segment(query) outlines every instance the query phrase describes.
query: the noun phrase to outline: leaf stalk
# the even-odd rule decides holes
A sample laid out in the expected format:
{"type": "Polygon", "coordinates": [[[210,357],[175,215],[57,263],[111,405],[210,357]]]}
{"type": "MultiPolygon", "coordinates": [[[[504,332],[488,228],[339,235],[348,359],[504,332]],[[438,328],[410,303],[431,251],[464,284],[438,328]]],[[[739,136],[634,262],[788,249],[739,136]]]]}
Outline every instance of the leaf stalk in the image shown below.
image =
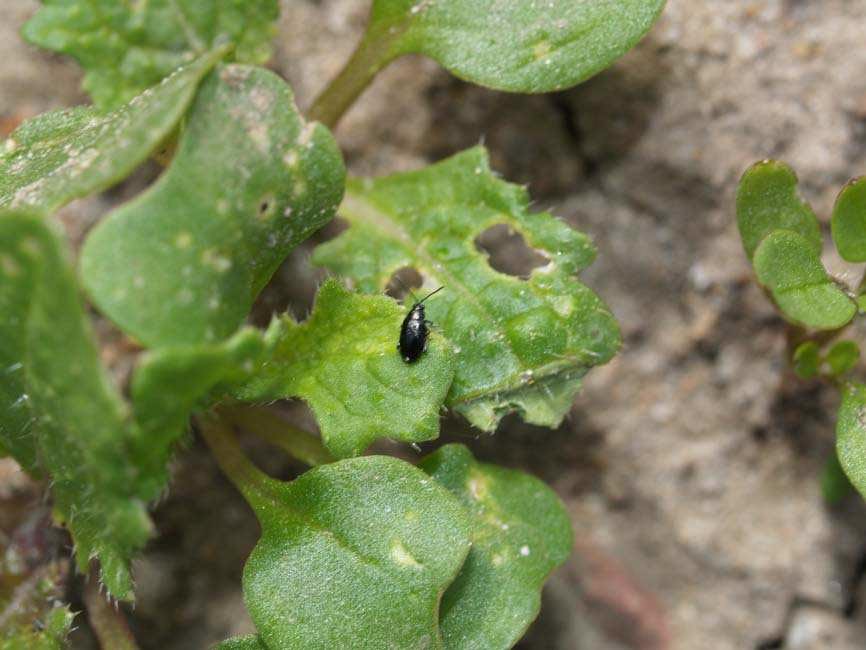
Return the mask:
{"type": "Polygon", "coordinates": [[[337,76],[330,82],[313,103],[308,112],[308,117],[332,129],[336,126],[342,117],[355,101],[370,84],[378,73],[399,55],[391,46],[395,40],[394,35],[383,36],[378,31],[367,31],[351,56],[337,76]]]}

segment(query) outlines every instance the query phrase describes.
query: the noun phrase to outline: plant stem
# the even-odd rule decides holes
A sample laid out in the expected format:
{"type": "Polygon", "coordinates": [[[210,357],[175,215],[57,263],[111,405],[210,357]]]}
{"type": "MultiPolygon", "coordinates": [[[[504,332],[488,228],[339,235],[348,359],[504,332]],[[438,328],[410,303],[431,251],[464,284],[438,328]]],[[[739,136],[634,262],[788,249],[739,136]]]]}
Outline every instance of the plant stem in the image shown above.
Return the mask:
{"type": "Polygon", "coordinates": [[[333,129],[348,109],[372,81],[377,73],[393,60],[399,54],[390,47],[395,40],[394,35],[383,36],[378,29],[377,32],[367,31],[348,61],[337,76],[333,79],[312,104],[308,112],[308,117],[323,124],[329,128],[333,129]]]}
{"type": "Polygon", "coordinates": [[[213,414],[209,414],[196,418],[198,429],[211,450],[220,468],[251,505],[259,503],[263,500],[272,500],[274,495],[273,487],[276,482],[256,467],[242,451],[231,428],[224,420],[213,414]]]}
{"type": "Polygon", "coordinates": [[[129,628],[124,614],[109,603],[105,596],[100,591],[98,574],[97,570],[92,570],[86,582],[83,597],[90,625],[97,637],[101,647],[105,650],[138,650],[138,646],[129,628]]]}
{"type": "Polygon", "coordinates": [[[220,409],[220,414],[237,426],[284,450],[290,456],[310,466],[315,466],[332,462],[335,460],[323,445],[320,438],[306,431],[293,427],[271,409],[256,407],[231,407],[220,409]]]}

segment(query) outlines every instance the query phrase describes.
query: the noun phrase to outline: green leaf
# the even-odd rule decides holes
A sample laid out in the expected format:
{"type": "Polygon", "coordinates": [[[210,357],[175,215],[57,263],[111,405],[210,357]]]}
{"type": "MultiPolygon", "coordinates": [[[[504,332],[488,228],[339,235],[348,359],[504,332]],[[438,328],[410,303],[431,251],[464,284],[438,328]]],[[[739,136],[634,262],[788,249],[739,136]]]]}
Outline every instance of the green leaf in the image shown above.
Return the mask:
{"type": "Polygon", "coordinates": [[[161,84],[146,91],[118,110],[104,115],[89,107],[81,107],[44,114],[24,123],[10,137],[0,158],[0,207],[36,206],[49,214],[72,200],[104,190],[124,178],[137,166],[173,131],[193,100],[199,82],[224,54],[226,50],[217,50],[203,55],[168,78],[161,84]]]}
{"type": "Polygon", "coordinates": [[[866,262],[866,177],[853,180],[846,185],[840,193],[834,206],[831,225],[833,239],[841,258],[851,262],[866,262]]]}
{"type": "Polygon", "coordinates": [[[860,354],[860,348],[856,342],[849,340],[844,340],[836,343],[832,346],[827,355],[826,360],[830,368],[831,374],[835,376],[839,376],[848,372],[856,365],[859,360],[860,354]]]}
{"type": "Polygon", "coordinates": [[[423,460],[420,466],[458,498],[471,515],[471,535],[472,547],[459,575],[444,595],[441,607],[440,625],[446,648],[492,650],[511,648],[522,636],[539,611],[541,589],[549,574],[569,557],[573,543],[571,524],[564,507],[553,491],[538,479],[520,472],[477,462],[465,446],[451,443],[423,460]]]}
{"type": "Polygon", "coordinates": [[[737,221],[743,245],[748,257],[753,260],[756,250],[764,238],[775,230],[783,229],[797,232],[807,241],[808,249],[816,256],[821,255],[822,239],[819,225],[811,207],[797,195],[797,177],[791,168],[778,161],[767,160],[757,163],[747,170],[740,181],[736,201],[737,221]]]}
{"type": "Polygon", "coordinates": [[[157,497],[167,481],[167,465],[175,442],[185,434],[191,412],[207,409],[236,386],[247,380],[260,365],[265,353],[263,337],[257,329],[243,329],[230,339],[220,344],[166,347],[146,353],[137,368],[133,377],[131,391],[137,434],[132,444],[134,458],[139,474],[139,492],[149,500],[157,497]]]}
{"type": "Polygon", "coordinates": [[[469,549],[469,523],[464,509],[453,496],[417,468],[391,457],[368,456],[317,467],[288,484],[263,477],[264,486],[246,495],[258,515],[263,533],[245,566],[243,580],[245,602],[265,646],[279,649],[344,648],[379,650],[383,648],[441,648],[438,620],[440,596],[457,574],[469,549]]]}
{"type": "Polygon", "coordinates": [[[842,400],[837,419],[836,434],[836,451],[840,463],[853,486],[866,498],[866,386],[856,382],[846,382],[842,388],[842,400]]]}
{"type": "Polygon", "coordinates": [[[78,295],[76,284],[58,236],[48,228],[39,216],[23,212],[0,213],[0,306],[5,317],[0,320],[0,365],[6,374],[0,394],[7,405],[0,412],[0,429],[5,447],[18,458],[24,437],[30,439],[21,458],[25,466],[32,467],[34,449],[41,465],[51,476],[55,515],[67,525],[73,536],[79,568],[84,570],[93,556],[100,559],[103,580],[114,597],[131,598],[130,557],[146,540],[152,528],[143,504],[135,497],[136,472],[126,449],[131,437],[125,406],[101,367],[95,342],[78,295]]]}
{"type": "Polygon", "coordinates": [[[351,224],[346,232],[315,250],[313,261],[354,280],[361,290],[376,293],[384,290],[394,272],[403,267],[414,267],[424,276],[427,287],[444,285],[445,289],[426,303],[428,318],[453,343],[457,356],[456,374],[447,403],[465,415],[475,426],[492,431],[507,412],[519,411],[527,422],[555,427],[569,409],[586,371],[610,359],[621,342],[614,318],[598,297],[573,276],[593,260],[595,252],[588,238],[547,213],[530,213],[525,189],[501,181],[490,171],[486,151],[479,146],[423,170],[371,180],[351,180],[340,214],[351,224]],[[523,234],[527,243],[550,260],[546,266],[535,269],[526,281],[493,270],[473,240],[487,228],[503,223],[523,234]]]}
{"type": "Polygon", "coordinates": [[[244,637],[237,637],[226,640],[215,646],[214,650],[267,650],[267,648],[260,640],[257,636],[246,636],[244,637]]]}
{"type": "Polygon", "coordinates": [[[343,192],[344,170],[339,150],[327,129],[315,123],[304,123],[295,106],[290,88],[275,74],[260,68],[229,64],[216,70],[202,83],[171,166],[149,190],[111,214],[90,233],[81,254],[81,273],[85,286],[99,308],[129,334],[150,347],[218,341],[234,333],[247,315],[256,296],[291,249],[332,218],[343,192]]]}
{"type": "Polygon", "coordinates": [[[418,53],[430,56],[459,78],[492,88],[517,92],[547,92],[571,87],[604,69],[632,47],[646,34],[661,12],[665,0],[625,0],[594,2],[513,0],[504,3],[493,0],[373,0],[368,39],[375,41],[389,59],[403,54],[418,53]]]}
{"type": "Polygon", "coordinates": [[[800,234],[787,230],[776,230],[764,238],[755,252],[753,264],[760,283],[770,290],[776,303],[786,317],[796,323],[815,329],[836,329],[848,323],[856,313],[857,305],[827,274],[812,243],[800,234]]]}
{"type": "Polygon", "coordinates": [[[828,458],[822,471],[821,476],[821,489],[823,498],[829,503],[837,503],[853,491],[854,488],[846,475],[835,450],[834,450],[828,458]]]}
{"type": "Polygon", "coordinates": [[[271,55],[271,44],[279,9],[277,0],[149,0],[142,2],[119,2],[115,0],[43,0],[43,6],[23,28],[23,36],[33,44],[72,56],[86,70],[83,85],[101,109],[112,108],[120,105],[146,88],[158,82],[188,61],[214,47],[232,44],[237,62],[263,64],[271,55]]]}
{"type": "Polygon", "coordinates": [[[16,626],[13,630],[5,626],[0,635],[0,650],[61,650],[66,647],[66,638],[70,631],[74,615],[66,606],[57,606],[48,612],[37,628],[33,625],[24,627],[16,626]]]}
{"type": "Polygon", "coordinates": [[[290,397],[301,397],[308,402],[316,415],[326,448],[337,457],[359,455],[375,440],[383,437],[408,442],[420,442],[438,437],[439,414],[453,377],[453,354],[447,343],[434,332],[428,350],[417,363],[404,363],[395,348],[405,310],[388,297],[352,294],[334,280],[328,280],[321,287],[312,313],[307,321],[298,325],[289,315],[274,321],[267,335],[272,351],[263,367],[247,385],[234,394],[244,401],[261,402],[290,397]]]}
{"type": "Polygon", "coordinates": [[[818,345],[813,341],[806,341],[798,346],[795,351],[793,357],[793,368],[798,377],[805,380],[814,377],[818,373],[821,362],[821,358],[818,345]]]}

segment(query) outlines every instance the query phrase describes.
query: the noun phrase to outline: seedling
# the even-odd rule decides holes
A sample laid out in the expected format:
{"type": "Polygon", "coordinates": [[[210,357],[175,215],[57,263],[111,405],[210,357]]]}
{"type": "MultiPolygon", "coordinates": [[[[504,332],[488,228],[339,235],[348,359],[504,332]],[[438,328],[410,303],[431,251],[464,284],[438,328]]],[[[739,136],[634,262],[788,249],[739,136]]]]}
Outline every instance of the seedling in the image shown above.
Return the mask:
{"type": "MultiPolygon", "coordinates": [[[[797,178],[789,167],[777,161],[762,161],[747,170],[740,183],[737,198],[737,220],[744,248],[754,267],[757,278],[789,324],[789,349],[793,371],[802,379],[822,379],[837,387],[842,396],[836,431],[836,456],[828,460],[823,483],[828,498],[838,498],[847,482],[841,472],[866,497],[866,484],[866,388],[855,376],[860,354],[859,344],[853,340],[839,340],[866,308],[866,285],[862,279],[852,283],[830,276],[821,260],[824,243],[818,221],[809,205],[797,195],[797,178]]],[[[840,257],[849,263],[866,262],[866,179],[855,179],[842,189],[834,206],[831,221],[832,240],[840,257]]]]}
{"type": "MultiPolygon", "coordinates": [[[[664,0],[621,0],[605,3],[468,0],[373,0],[368,27],[350,60],[303,117],[285,80],[267,70],[278,0],[118,3],[113,0],[47,0],[23,30],[28,41],[77,58],[94,105],[49,113],[25,122],[7,140],[0,166],[0,445],[27,470],[50,481],[55,519],[71,531],[78,569],[94,568],[111,599],[134,599],[130,563],[153,533],[147,506],[166,490],[168,461],[192,418],[220,465],[258,515],[263,533],[244,570],[244,597],[258,634],[224,642],[222,648],[507,648],[516,643],[538,612],[544,579],[571,553],[572,537],[568,515],[552,490],[528,475],[478,462],[465,446],[446,445],[415,464],[363,452],[380,438],[413,444],[437,438],[441,410],[452,409],[483,431],[493,431],[506,413],[517,412],[525,421],[553,428],[569,410],[584,373],[610,359],[620,344],[618,328],[606,305],[575,277],[596,255],[588,238],[547,213],[530,213],[528,192],[495,176],[483,147],[472,148],[421,170],[374,179],[346,178],[339,147],[329,131],[382,67],[406,53],[424,53],[464,80],[502,90],[535,93],[566,89],[605,68],[642,38],[658,16],[664,0]],[[316,249],[312,262],[331,270],[306,321],[278,315],[264,332],[244,324],[257,296],[290,251],[340,212],[350,228],[316,249]],[[152,155],[167,167],[145,192],[103,216],[87,235],[75,265],[54,216],[68,202],[112,187],[152,155]],[[496,272],[472,243],[482,231],[503,222],[550,262],[524,280],[496,272]],[[117,386],[103,367],[84,300],[141,348],[129,386],[117,386]],[[313,468],[288,483],[267,477],[247,459],[234,436],[238,428],[267,439],[313,468]],[[406,266],[450,290],[409,312],[383,293],[393,275],[406,266]],[[284,398],[303,398],[316,416],[321,436],[291,428],[265,406],[284,398]],[[425,306],[438,326],[427,337],[425,306]],[[397,331],[401,336],[402,358],[393,352],[397,331]]],[[[72,616],[62,607],[41,613],[43,626],[19,625],[2,633],[20,647],[57,647],[72,616]]],[[[120,636],[96,629],[107,648],[120,636]]],[[[110,616],[94,616],[94,626],[111,625],[110,616]]]]}

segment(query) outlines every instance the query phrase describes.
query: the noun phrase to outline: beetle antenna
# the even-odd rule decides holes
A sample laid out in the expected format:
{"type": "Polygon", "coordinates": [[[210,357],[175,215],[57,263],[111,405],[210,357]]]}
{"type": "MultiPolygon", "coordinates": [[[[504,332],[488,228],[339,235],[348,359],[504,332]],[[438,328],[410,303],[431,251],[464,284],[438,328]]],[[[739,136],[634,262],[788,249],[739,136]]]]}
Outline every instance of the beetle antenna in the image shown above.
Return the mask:
{"type": "Polygon", "coordinates": [[[444,285],[443,285],[426,295],[422,300],[417,302],[416,304],[421,304],[433,295],[435,294],[444,288],[444,285]]]}

